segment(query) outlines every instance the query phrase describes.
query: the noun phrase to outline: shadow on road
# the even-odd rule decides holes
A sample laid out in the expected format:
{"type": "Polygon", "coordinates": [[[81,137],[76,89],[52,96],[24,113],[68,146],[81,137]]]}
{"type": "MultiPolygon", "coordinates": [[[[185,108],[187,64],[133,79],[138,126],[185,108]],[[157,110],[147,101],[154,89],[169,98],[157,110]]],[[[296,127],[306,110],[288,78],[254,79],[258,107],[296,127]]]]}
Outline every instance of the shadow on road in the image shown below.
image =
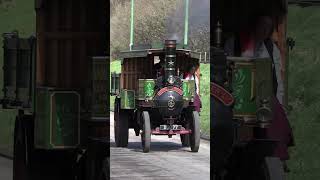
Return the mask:
{"type": "MultiPolygon", "coordinates": [[[[151,151],[150,151],[151,153],[157,151],[163,152],[176,151],[184,151],[186,152],[191,151],[187,148],[181,146],[183,145],[171,142],[151,142],[151,148],[150,146],[151,151]]],[[[137,152],[142,152],[141,142],[129,142],[127,148],[132,151],[137,152]]],[[[112,147],[116,147],[115,142],[110,142],[110,146],[112,147]]]]}

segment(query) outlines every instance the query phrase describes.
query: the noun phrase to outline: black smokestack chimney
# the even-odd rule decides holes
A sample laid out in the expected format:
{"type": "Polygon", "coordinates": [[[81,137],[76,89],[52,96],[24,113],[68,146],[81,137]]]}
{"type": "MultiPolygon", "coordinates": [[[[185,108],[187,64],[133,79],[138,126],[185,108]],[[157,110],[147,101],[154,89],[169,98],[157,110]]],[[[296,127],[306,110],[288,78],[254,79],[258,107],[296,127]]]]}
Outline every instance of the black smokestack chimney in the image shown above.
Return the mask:
{"type": "Polygon", "coordinates": [[[173,84],[175,80],[174,81],[175,72],[176,54],[176,40],[165,40],[165,78],[164,82],[168,82],[169,84],[173,84]]]}

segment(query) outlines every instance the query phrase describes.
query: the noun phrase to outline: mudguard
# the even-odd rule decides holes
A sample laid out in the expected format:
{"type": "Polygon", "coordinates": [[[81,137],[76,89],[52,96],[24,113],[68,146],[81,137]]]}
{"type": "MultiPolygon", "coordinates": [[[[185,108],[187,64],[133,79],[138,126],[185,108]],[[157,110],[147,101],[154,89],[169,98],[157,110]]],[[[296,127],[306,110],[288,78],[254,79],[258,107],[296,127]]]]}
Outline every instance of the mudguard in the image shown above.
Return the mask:
{"type": "Polygon", "coordinates": [[[211,96],[213,96],[221,102],[226,106],[230,106],[234,103],[234,99],[231,93],[230,93],[225,89],[221,86],[220,86],[217,84],[213,82],[211,82],[210,85],[210,92],[211,96]]]}

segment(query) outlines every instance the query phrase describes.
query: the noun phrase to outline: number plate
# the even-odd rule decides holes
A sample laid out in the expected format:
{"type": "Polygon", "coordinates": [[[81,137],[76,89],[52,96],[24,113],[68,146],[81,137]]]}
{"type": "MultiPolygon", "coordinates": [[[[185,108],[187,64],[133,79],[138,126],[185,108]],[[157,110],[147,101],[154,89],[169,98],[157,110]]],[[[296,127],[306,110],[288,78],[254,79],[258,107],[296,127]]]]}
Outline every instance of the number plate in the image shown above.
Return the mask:
{"type": "Polygon", "coordinates": [[[182,126],[180,125],[160,125],[160,130],[181,130],[182,126]]]}

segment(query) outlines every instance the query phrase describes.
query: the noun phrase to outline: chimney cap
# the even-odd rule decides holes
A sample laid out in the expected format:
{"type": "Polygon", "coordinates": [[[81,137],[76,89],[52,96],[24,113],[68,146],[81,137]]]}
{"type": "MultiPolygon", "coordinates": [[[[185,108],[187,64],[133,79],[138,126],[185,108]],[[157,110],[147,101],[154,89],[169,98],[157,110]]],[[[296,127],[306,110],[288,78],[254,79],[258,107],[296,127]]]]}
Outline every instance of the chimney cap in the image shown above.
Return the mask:
{"type": "Polygon", "coordinates": [[[165,40],[165,45],[176,45],[176,40],[165,40]]]}

